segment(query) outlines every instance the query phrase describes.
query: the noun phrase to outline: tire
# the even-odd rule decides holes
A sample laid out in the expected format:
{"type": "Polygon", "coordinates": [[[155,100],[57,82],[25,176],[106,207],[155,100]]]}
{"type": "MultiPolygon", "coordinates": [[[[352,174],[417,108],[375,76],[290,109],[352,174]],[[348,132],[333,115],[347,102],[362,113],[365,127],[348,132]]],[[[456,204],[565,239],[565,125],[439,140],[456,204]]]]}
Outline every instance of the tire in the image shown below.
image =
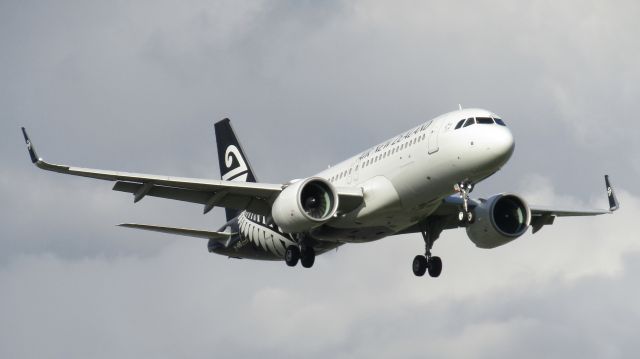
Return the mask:
{"type": "Polygon", "coordinates": [[[475,220],[475,216],[473,212],[472,211],[468,211],[466,215],[466,222],[470,224],[472,224],[475,220]]]}
{"type": "Polygon", "coordinates": [[[294,246],[288,246],[285,252],[285,261],[288,266],[292,267],[296,266],[300,258],[300,251],[298,247],[294,246]]]}
{"type": "Polygon", "coordinates": [[[302,266],[305,268],[311,268],[313,265],[315,261],[315,250],[311,247],[306,247],[301,253],[301,258],[300,256],[302,266]]]}
{"type": "Polygon", "coordinates": [[[428,264],[428,271],[430,276],[434,278],[435,278],[439,277],[442,271],[442,262],[440,258],[441,257],[434,256],[429,259],[428,264]]]}
{"type": "Polygon", "coordinates": [[[414,259],[412,265],[413,272],[416,276],[420,277],[424,275],[427,269],[427,260],[425,256],[421,255],[417,255],[414,259]]]}

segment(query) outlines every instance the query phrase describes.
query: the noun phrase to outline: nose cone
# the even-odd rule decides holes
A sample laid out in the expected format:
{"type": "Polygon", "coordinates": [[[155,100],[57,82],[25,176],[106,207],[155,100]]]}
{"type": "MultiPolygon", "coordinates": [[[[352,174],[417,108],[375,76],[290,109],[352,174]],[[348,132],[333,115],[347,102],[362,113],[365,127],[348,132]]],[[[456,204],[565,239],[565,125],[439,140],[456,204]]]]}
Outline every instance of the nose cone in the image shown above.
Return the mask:
{"type": "Polygon", "coordinates": [[[495,133],[491,136],[490,141],[491,152],[495,158],[495,160],[501,166],[507,162],[510,158],[515,148],[515,142],[513,136],[511,132],[508,128],[504,127],[497,127],[492,129],[495,133]]]}
{"type": "Polygon", "coordinates": [[[482,127],[478,126],[472,134],[474,146],[472,151],[473,163],[476,171],[483,172],[493,172],[501,168],[510,158],[513,153],[515,145],[513,136],[508,128],[496,125],[492,126],[484,126],[482,127]]]}

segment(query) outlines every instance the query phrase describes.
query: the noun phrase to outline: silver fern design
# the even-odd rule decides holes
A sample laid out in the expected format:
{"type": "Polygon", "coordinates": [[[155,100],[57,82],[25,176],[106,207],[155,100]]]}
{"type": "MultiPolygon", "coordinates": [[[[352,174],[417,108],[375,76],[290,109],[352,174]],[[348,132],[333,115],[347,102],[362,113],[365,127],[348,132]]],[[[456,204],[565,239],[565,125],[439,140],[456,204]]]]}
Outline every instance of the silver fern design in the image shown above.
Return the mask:
{"type": "Polygon", "coordinates": [[[239,149],[234,145],[230,145],[226,148],[225,155],[225,165],[229,171],[222,176],[222,179],[226,181],[237,181],[244,182],[247,180],[248,172],[248,168],[244,159],[239,149]],[[238,164],[236,168],[231,169],[234,162],[234,157],[238,164]]]}
{"type": "Polygon", "coordinates": [[[286,249],[289,245],[297,245],[294,241],[280,233],[263,223],[259,223],[260,216],[251,213],[243,212],[238,218],[238,223],[241,239],[238,244],[243,244],[250,243],[261,250],[269,252],[279,257],[283,257],[286,249]]]}

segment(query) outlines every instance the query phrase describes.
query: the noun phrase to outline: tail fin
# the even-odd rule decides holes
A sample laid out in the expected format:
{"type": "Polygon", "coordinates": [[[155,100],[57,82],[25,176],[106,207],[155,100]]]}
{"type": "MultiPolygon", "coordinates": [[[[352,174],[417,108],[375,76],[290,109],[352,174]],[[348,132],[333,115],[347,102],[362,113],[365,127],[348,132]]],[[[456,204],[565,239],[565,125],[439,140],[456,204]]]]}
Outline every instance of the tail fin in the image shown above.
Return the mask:
{"type": "MultiPolygon", "coordinates": [[[[226,118],[214,124],[217,146],[218,156],[221,178],[226,181],[256,182],[256,178],[249,162],[233,130],[229,119],[226,118]]],[[[228,221],[236,217],[241,211],[227,207],[226,214],[228,221]]]]}

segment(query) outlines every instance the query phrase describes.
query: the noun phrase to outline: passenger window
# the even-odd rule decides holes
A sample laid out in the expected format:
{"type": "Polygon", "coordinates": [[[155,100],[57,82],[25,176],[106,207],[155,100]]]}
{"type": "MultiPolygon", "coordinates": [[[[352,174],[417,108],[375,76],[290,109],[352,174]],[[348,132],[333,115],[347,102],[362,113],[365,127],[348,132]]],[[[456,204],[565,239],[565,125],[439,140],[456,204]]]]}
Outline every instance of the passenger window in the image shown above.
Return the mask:
{"type": "Polygon", "coordinates": [[[477,117],[476,120],[477,123],[480,124],[493,124],[494,122],[492,118],[488,117],[477,117]]]}
{"type": "Polygon", "coordinates": [[[495,122],[499,125],[504,126],[506,126],[505,122],[502,119],[498,118],[494,118],[495,122]]]}
{"type": "Polygon", "coordinates": [[[460,128],[461,128],[465,121],[465,119],[460,120],[456,125],[455,128],[456,130],[460,128]]]}
{"type": "Polygon", "coordinates": [[[468,119],[467,119],[463,127],[466,127],[474,124],[475,122],[474,118],[470,118],[468,119]]]}

